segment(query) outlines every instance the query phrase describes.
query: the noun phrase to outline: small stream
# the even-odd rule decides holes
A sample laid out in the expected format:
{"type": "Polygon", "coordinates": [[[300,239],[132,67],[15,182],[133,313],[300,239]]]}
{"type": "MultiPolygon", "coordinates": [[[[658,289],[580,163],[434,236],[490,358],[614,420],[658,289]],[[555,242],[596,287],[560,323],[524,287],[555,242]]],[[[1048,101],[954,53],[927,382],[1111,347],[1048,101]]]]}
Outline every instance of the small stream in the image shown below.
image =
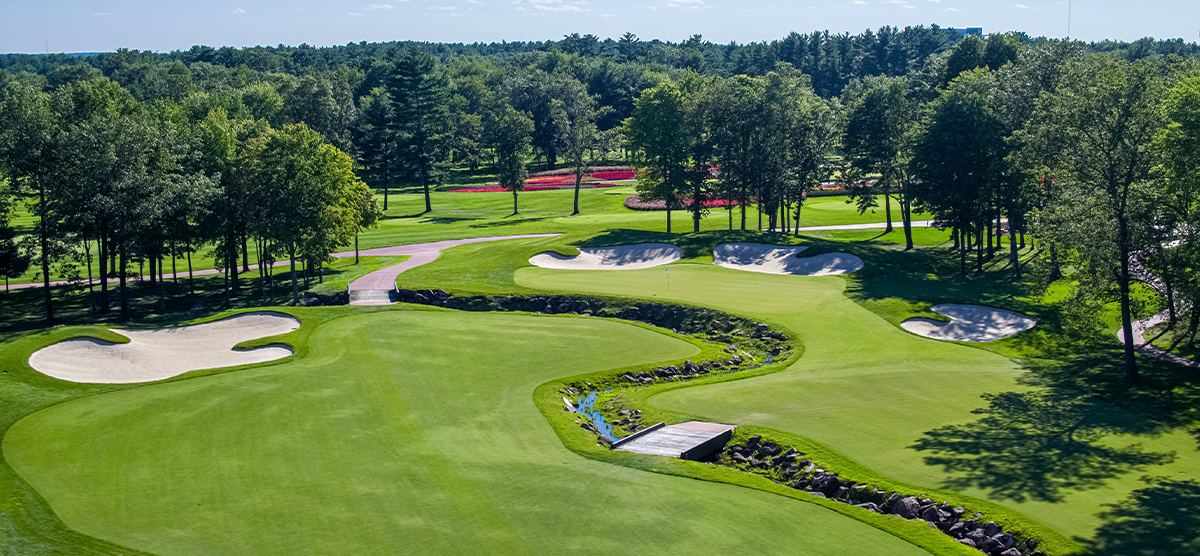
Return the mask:
{"type": "Polygon", "coordinates": [[[578,398],[575,409],[575,412],[590,419],[593,425],[599,430],[601,435],[611,441],[617,440],[612,431],[612,425],[606,422],[604,416],[594,408],[597,398],[597,391],[587,392],[586,396],[582,395],[578,398]]]}
{"type": "MultiPolygon", "coordinates": [[[[606,422],[604,415],[595,409],[598,391],[591,391],[580,395],[577,399],[573,409],[577,413],[589,419],[599,432],[601,436],[611,441],[620,440],[613,433],[613,426],[606,422]]],[[[775,363],[772,355],[766,354],[765,361],[734,372],[742,372],[758,368],[775,363]]],[[[612,390],[604,390],[609,393],[612,390]]]]}

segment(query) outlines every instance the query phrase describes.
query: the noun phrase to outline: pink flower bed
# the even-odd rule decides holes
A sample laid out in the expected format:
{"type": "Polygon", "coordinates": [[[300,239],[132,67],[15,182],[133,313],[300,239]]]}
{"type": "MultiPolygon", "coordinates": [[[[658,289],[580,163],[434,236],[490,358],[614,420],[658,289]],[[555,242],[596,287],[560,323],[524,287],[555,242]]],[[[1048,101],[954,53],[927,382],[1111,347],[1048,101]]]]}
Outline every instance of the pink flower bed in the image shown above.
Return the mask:
{"type": "MultiPolygon", "coordinates": [[[[559,169],[533,173],[530,177],[552,176],[569,175],[574,176],[574,168],[559,168],[559,169]]],[[[623,171],[632,172],[632,168],[628,166],[593,166],[588,169],[593,172],[623,171]]]]}
{"type": "MultiPolygon", "coordinates": [[[[624,202],[624,206],[632,210],[645,211],[666,211],[666,202],[663,200],[651,201],[642,201],[638,195],[634,194],[626,198],[624,202]]],[[[702,205],[707,208],[723,208],[730,205],[737,206],[737,201],[715,200],[707,200],[702,205]]],[[[690,206],[690,202],[686,200],[680,200],[676,206],[675,210],[687,210],[690,206]]]]}
{"type": "MultiPolygon", "coordinates": [[[[448,190],[448,192],[509,192],[509,190],[501,187],[484,187],[482,188],[469,188],[448,190]]],[[[525,191],[554,190],[560,189],[557,187],[527,187],[522,190],[525,191]]]]}
{"type": "MultiPolygon", "coordinates": [[[[509,190],[499,187],[484,187],[480,188],[468,188],[445,190],[448,192],[465,192],[469,193],[488,192],[509,192],[509,190]]],[[[535,191],[558,190],[564,189],[561,187],[537,186],[531,186],[527,185],[522,191],[535,191]]],[[[587,188],[603,188],[620,187],[625,184],[601,183],[588,184],[583,187],[587,188]]]]}
{"type": "Polygon", "coordinates": [[[615,171],[595,172],[586,176],[601,180],[624,180],[633,179],[637,176],[634,171],[629,171],[624,170],[620,171],[615,171]]]}

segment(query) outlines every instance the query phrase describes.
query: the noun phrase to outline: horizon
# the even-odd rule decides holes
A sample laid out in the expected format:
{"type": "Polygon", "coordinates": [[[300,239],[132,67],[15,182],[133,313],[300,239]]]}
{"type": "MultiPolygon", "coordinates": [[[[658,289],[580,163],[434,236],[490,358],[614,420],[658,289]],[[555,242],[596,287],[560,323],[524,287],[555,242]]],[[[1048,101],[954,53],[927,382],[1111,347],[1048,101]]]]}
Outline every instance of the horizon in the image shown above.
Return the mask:
{"type": "MultiPolygon", "coordinates": [[[[1034,37],[1067,38],[1069,1],[941,0],[821,0],[774,5],[756,1],[700,0],[501,0],[385,0],[318,2],[311,0],[297,2],[232,0],[180,6],[136,0],[124,2],[86,2],[67,0],[9,7],[10,21],[21,22],[0,39],[0,51],[7,54],[86,53],[109,52],[121,48],[155,52],[186,50],[194,45],[239,48],[282,45],[340,46],[348,43],[408,41],[439,43],[481,43],[558,40],[573,33],[615,39],[630,31],[643,39],[678,43],[697,33],[714,44],[769,42],[793,32],[805,34],[817,31],[854,34],[888,25],[898,27],[935,24],[945,28],[981,27],[986,34],[1019,31],[1034,37]]],[[[1147,36],[1195,43],[1200,23],[1200,5],[1182,0],[1172,0],[1147,6],[1112,0],[1072,1],[1070,13],[1070,38],[1087,42],[1110,40],[1130,42],[1147,36]]]]}

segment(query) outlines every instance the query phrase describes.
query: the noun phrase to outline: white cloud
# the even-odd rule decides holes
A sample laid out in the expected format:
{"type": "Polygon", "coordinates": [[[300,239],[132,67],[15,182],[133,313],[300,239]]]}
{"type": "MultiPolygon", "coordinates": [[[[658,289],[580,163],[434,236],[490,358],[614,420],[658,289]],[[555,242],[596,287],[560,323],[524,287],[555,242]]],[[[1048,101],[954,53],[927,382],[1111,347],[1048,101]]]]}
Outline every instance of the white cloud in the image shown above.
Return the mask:
{"type": "Polygon", "coordinates": [[[941,0],[926,0],[933,3],[941,3],[941,0]]]}
{"type": "Polygon", "coordinates": [[[361,17],[363,15],[360,13],[352,12],[348,12],[348,15],[353,16],[361,17]]]}
{"type": "Polygon", "coordinates": [[[960,11],[956,8],[950,7],[952,8],[948,8],[944,11],[953,12],[958,12],[960,11]]]}
{"type": "Polygon", "coordinates": [[[237,14],[245,14],[246,12],[245,10],[241,8],[236,8],[238,9],[233,10],[232,13],[237,14]]]}
{"type": "Polygon", "coordinates": [[[1030,7],[1026,5],[1020,4],[1015,4],[1015,7],[1022,9],[1030,9],[1030,7]]]}
{"type": "Polygon", "coordinates": [[[428,9],[433,10],[449,10],[451,11],[456,10],[459,8],[452,6],[432,6],[428,9]]]}
{"type": "Polygon", "coordinates": [[[90,15],[95,16],[110,16],[113,14],[106,12],[99,12],[97,13],[93,13],[90,15]]]}
{"type": "Polygon", "coordinates": [[[394,8],[389,4],[371,4],[366,7],[362,9],[366,10],[387,9],[394,8]]]}
{"type": "Polygon", "coordinates": [[[470,4],[481,5],[484,3],[479,0],[464,0],[465,3],[470,4]]]}
{"type": "Polygon", "coordinates": [[[916,9],[914,6],[910,5],[904,5],[903,7],[906,9],[916,9]]]}
{"type": "Polygon", "coordinates": [[[460,16],[464,14],[460,13],[454,12],[456,13],[450,13],[447,15],[452,16],[460,16]]]}
{"type": "Polygon", "coordinates": [[[607,19],[612,18],[618,17],[618,15],[616,14],[605,13],[607,14],[602,14],[602,17],[607,19]]]}
{"type": "Polygon", "coordinates": [[[853,0],[853,4],[861,5],[865,5],[869,3],[864,0],[853,0]]]}

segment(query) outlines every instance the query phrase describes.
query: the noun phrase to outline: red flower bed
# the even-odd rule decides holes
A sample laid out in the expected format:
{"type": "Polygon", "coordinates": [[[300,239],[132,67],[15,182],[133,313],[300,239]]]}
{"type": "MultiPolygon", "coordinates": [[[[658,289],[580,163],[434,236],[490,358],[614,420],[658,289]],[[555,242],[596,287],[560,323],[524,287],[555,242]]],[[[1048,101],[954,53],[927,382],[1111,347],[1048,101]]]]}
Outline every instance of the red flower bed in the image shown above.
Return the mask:
{"type": "Polygon", "coordinates": [[[630,170],[623,170],[619,171],[611,171],[595,172],[586,176],[601,180],[623,180],[634,179],[636,176],[635,172],[630,170]]]}

